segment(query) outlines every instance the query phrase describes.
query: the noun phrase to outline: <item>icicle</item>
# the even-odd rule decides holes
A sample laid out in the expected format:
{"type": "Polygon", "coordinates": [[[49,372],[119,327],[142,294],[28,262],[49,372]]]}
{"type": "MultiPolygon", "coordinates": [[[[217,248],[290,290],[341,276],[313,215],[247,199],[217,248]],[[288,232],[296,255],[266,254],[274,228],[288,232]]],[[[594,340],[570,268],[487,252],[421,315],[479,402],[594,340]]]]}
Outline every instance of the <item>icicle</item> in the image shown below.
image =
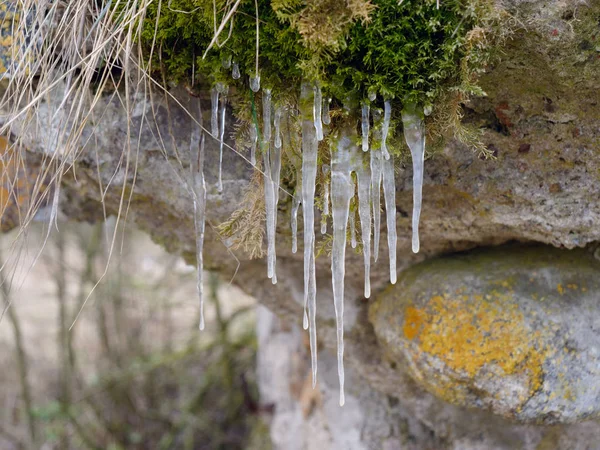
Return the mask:
{"type": "MultiPolygon", "coordinates": [[[[192,122],[192,130],[190,140],[190,164],[193,199],[196,246],[197,276],[197,288],[200,305],[200,320],[199,327],[202,331],[205,326],[203,306],[204,306],[203,293],[203,245],[205,229],[206,189],[203,171],[204,163],[204,154],[205,138],[201,127],[192,122]]],[[[201,117],[200,104],[199,100],[195,100],[197,103],[197,112],[199,121],[201,124],[201,117]]]]}
{"type": "Polygon", "coordinates": [[[390,270],[390,282],[395,285],[396,281],[396,249],[397,243],[396,220],[395,186],[393,156],[388,160],[383,160],[383,187],[386,210],[387,228],[390,270]]]}
{"type": "Polygon", "coordinates": [[[376,91],[373,89],[368,91],[368,97],[369,101],[374,102],[376,100],[377,96],[376,91]]]}
{"type": "Polygon", "coordinates": [[[387,137],[389,132],[389,128],[391,116],[391,105],[389,101],[384,101],[384,119],[382,127],[382,131],[381,146],[382,152],[384,159],[388,160],[391,157],[387,149],[387,137]]]}
{"type": "Polygon", "coordinates": [[[356,136],[352,136],[354,129],[346,129],[342,131],[337,144],[337,148],[332,154],[331,179],[331,195],[333,226],[333,239],[331,268],[332,274],[332,283],[334,300],[338,349],[337,353],[338,363],[338,374],[340,386],[340,405],[344,404],[345,400],[344,393],[344,367],[343,363],[344,343],[343,339],[344,331],[343,319],[346,233],[349,215],[350,201],[354,194],[354,185],[351,175],[352,171],[358,171],[363,164],[361,153],[354,142],[356,136]]]}
{"type": "Polygon", "coordinates": [[[257,92],[260,90],[260,75],[257,73],[255,77],[250,77],[250,87],[252,91],[256,93],[257,92]]]}
{"type": "Polygon", "coordinates": [[[256,124],[252,124],[250,128],[251,151],[250,159],[252,166],[256,165],[256,154],[257,142],[258,138],[257,125],[256,124]]]}
{"type": "Polygon", "coordinates": [[[264,167],[264,189],[266,213],[267,243],[268,277],[275,284],[277,280],[275,273],[275,237],[276,207],[271,157],[270,144],[272,127],[271,126],[271,90],[266,88],[263,92],[263,108],[262,112],[263,124],[263,137],[262,148],[264,167]]]}
{"type": "Polygon", "coordinates": [[[368,151],[369,147],[369,112],[370,108],[368,103],[364,102],[362,105],[362,118],[361,122],[362,140],[362,148],[363,152],[368,151]]]}
{"type": "Polygon", "coordinates": [[[423,169],[424,163],[425,139],[425,129],[422,112],[413,102],[405,105],[402,114],[405,140],[411,152],[413,163],[413,208],[412,227],[413,231],[412,240],[412,251],[418,254],[420,245],[419,240],[419,222],[421,209],[422,199],[423,169]]]}
{"type": "Polygon", "coordinates": [[[327,179],[327,176],[329,172],[329,166],[325,164],[322,166],[322,170],[324,177],[324,183],[323,206],[323,210],[321,224],[321,234],[327,234],[327,218],[329,214],[329,183],[327,179]]]}
{"type": "Polygon", "coordinates": [[[232,65],[232,78],[236,80],[240,78],[241,76],[238,63],[237,62],[233,62],[232,65]]]}
{"type": "Polygon", "coordinates": [[[365,298],[370,298],[370,257],[371,235],[371,216],[370,212],[371,190],[370,170],[361,161],[354,168],[356,173],[358,184],[358,208],[361,227],[361,236],[363,248],[364,270],[364,294],[365,298]]]}
{"type": "Polygon", "coordinates": [[[355,213],[352,209],[349,213],[349,223],[351,239],[351,246],[354,250],[357,246],[356,231],[355,217],[355,213]]]}
{"type": "Polygon", "coordinates": [[[313,388],[316,382],[317,368],[316,325],[316,282],[314,253],[315,249],[314,216],[314,204],[317,167],[317,154],[318,144],[316,133],[314,115],[314,92],[310,84],[304,82],[301,87],[300,104],[300,112],[302,120],[302,201],[304,217],[304,301],[305,309],[308,305],[312,372],[313,378],[313,388]]]}
{"type": "MultiPolygon", "coordinates": [[[[370,157],[372,201],[374,227],[373,248],[373,255],[375,263],[378,259],[379,246],[380,236],[380,197],[382,177],[382,153],[380,147],[371,148],[370,157]]],[[[373,133],[373,143],[381,143],[381,130],[379,126],[381,119],[381,114],[379,109],[376,108],[372,110],[375,127],[373,133]]]]}
{"type": "Polygon", "coordinates": [[[313,108],[314,124],[316,132],[316,136],[318,141],[322,141],[323,139],[322,116],[321,112],[322,104],[322,95],[321,90],[319,86],[314,86],[314,99],[313,108]]]}
{"type": "Polygon", "coordinates": [[[221,88],[221,96],[220,101],[221,105],[220,116],[220,133],[219,140],[220,138],[219,149],[219,160],[218,183],[217,188],[218,192],[222,192],[223,188],[222,177],[223,148],[224,146],[225,124],[226,113],[227,97],[227,93],[228,89],[226,85],[221,88]]]}
{"type": "Polygon", "coordinates": [[[323,124],[328,125],[331,123],[330,110],[330,108],[331,98],[325,98],[323,102],[322,120],[323,124]]]}
{"type": "Polygon", "coordinates": [[[281,107],[280,107],[276,109],[275,114],[274,121],[275,133],[274,144],[275,148],[276,148],[280,149],[282,145],[282,140],[281,136],[280,125],[281,119],[283,112],[281,107]]]}
{"type": "Polygon", "coordinates": [[[276,284],[277,280],[276,271],[276,257],[275,236],[275,232],[277,225],[277,216],[279,196],[280,177],[281,165],[281,144],[278,148],[276,145],[271,153],[271,175],[274,199],[272,220],[273,236],[273,251],[272,255],[273,263],[273,272],[272,283],[276,284]]]}
{"type": "Polygon", "coordinates": [[[219,99],[219,92],[215,86],[211,90],[211,133],[214,138],[217,139],[219,135],[218,115],[219,99]]]}

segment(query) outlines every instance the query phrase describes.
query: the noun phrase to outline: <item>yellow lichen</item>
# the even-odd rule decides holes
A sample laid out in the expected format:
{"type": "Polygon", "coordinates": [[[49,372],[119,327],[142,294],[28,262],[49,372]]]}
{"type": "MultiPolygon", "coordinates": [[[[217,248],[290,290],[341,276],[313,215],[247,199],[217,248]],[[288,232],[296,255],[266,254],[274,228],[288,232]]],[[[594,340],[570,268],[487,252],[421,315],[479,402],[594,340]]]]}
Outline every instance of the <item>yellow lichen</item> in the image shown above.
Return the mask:
{"type": "Polygon", "coordinates": [[[417,345],[417,351],[439,358],[450,369],[460,375],[474,378],[485,368],[499,367],[505,375],[523,375],[527,377],[530,396],[541,387],[545,354],[540,342],[539,332],[532,333],[525,324],[523,315],[516,305],[506,300],[507,296],[496,292],[491,296],[475,295],[467,299],[436,295],[430,298],[422,309],[410,304],[406,309],[403,330],[405,337],[417,345]]]}

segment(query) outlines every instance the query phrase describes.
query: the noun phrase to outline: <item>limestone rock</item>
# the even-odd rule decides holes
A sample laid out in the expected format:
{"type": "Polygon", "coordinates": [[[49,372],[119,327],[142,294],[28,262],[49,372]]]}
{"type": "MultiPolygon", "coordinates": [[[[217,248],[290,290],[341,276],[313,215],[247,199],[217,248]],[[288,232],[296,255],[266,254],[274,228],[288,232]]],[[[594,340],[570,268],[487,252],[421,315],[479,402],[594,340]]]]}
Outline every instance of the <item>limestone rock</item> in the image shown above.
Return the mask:
{"type": "Polygon", "coordinates": [[[549,423],[574,421],[600,416],[600,263],[589,250],[570,251],[541,246],[509,246],[438,258],[414,266],[403,273],[397,285],[388,289],[371,307],[370,314],[379,341],[391,359],[404,366],[418,383],[437,396],[457,405],[489,409],[498,414],[521,421],[549,423]]]}

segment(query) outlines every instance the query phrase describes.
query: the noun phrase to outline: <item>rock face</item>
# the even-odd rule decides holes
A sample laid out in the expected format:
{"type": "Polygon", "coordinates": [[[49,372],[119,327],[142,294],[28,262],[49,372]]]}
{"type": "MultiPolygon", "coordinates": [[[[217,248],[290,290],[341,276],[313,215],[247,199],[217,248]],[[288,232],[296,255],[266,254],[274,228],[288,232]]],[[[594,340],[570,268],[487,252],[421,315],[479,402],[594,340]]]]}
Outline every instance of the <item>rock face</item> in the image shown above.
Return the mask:
{"type": "Polygon", "coordinates": [[[483,250],[431,260],[412,267],[403,273],[397,285],[387,290],[370,308],[370,315],[379,341],[392,359],[406,367],[417,382],[438,397],[463,406],[485,408],[512,419],[539,422],[571,422],[600,415],[600,409],[600,263],[590,252],[561,250],[539,246],[511,246],[507,248],[483,250]]]}

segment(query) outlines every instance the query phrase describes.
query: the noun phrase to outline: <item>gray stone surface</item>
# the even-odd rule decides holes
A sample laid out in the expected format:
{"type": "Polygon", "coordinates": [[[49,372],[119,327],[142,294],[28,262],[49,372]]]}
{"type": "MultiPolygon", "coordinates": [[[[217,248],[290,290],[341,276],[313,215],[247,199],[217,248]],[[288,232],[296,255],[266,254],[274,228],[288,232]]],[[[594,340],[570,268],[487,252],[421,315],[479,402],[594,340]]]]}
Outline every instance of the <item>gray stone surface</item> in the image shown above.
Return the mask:
{"type": "Polygon", "coordinates": [[[600,262],[587,250],[556,250],[551,247],[514,245],[487,250],[481,250],[429,260],[405,271],[394,288],[386,290],[371,306],[370,315],[377,335],[386,353],[398,364],[407,367],[414,379],[429,391],[450,402],[469,407],[485,408],[512,419],[545,423],[578,421],[600,415],[600,289],[600,262]]]}

